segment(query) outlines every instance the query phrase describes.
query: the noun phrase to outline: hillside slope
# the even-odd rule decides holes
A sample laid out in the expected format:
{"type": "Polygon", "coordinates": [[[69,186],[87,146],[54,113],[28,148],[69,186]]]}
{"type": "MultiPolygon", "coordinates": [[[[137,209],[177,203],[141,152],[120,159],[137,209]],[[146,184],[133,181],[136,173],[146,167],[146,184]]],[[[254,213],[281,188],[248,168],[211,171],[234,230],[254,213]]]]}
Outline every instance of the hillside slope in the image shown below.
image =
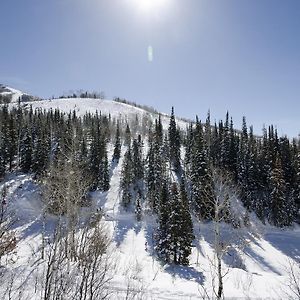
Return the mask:
{"type": "MultiPolygon", "coordinates": [[[[110,283],[109,288],[113,294],[111,299],[124,299],[129,287],[131,291],[131,295],[136,294],[135,299],[170,299],[174,300],[197,299],[204,296],[204,289],[211,297],[212,293],[212,283],[215,278],[212,262],[214,258],[213,245],[214,227],[210,224],[199,224],[195,221],[195,241],[190,261],[190,266],[186,267],[167,265],[162,265],[156,256],[153,247],[153,239],[155,234],[156,220],[153,215],[144,215],[141,222],[136,221],[134,213],[123,211],[120,204],[120,183],[121,169],[124,152],[123,148],[121,160],[117,166],[112,167],[111,186],[109,192],[94,192],[92,196],[94,207],[103,210],[104,222],[109,229],[113,239],[114,254],[117,258],[118,268],[110,283]]],[[[269,226],[262,225],[253,215],[251,221],[251,230],[240,232],[247,241],[242,250],[232,251],[224,258],[224,270],[227,274],[224,280],[224,291],[227,299],[285,299],[289,277],[288,263],[290,259],[295,259],[300,256],[300,231],[299,227],[283,230],[269,226]]],[[[25,270],[29,275],[33,270],[36,258],[32,253],[37,251],[41,238],[41,230],[43,214],[43,206],[38,186],[30,176],[20,175],[7,177],[0,187],[5,183],[9,188],[9,194],[8,199],[13,205],[18,217],[16,228],[20,242],[14,255],[18,257],[17,262],[11,265],[12,270],[25,270]]],[[[236,234],[231,227],[224,225],[224,230],[235,244],[236,234]]],[[[53,217],[47,217],[45,228],[51,228],[53,221],[53,217]]],[[[26,292],[31,295],[32,299],[39,299],[39,296],[34,294],[32,289],[26,292]]],[[[112,156],[112,144],[109,156],[112,156]]],[[[34,286],[34,278],[32,282],[29,286],[34,286]]]]}
{"type": "MultiPolygon", "coordinates": [[[[95,114],[97,112],[103,115],[111,116],[111,118],[118,118],[121,116],[124,121],[133,121],[137,116],[140,123],[145,119],[149,119],[153,122],[157,119],[159,114],[154,112],[150,112],[144,109],[127,104],[114,101],[110,100],[96,99],[90,98],[59,98],[61,99],[42,100],[38,101],[28,102],[24,105],[28,106],[32,106],[33,109],[43,109],[41,110],[58,109],[67,114],[71,112],[75,111],[77,116],[83,116],[87,113],[95,114]]],[[[169,125],[169,116],[163,112],[161,115],[162,123],[165,128],[169,125]]],[[[188,123],[184,121],[179,118],[176,119],[179,128],[185,129],[188,123]]]]}
{"type": "MultiPolygon", "coordinates": [[[[215,257],[214,252],[214,227],[212,223],[199,223],[194,216],[194,231],[195,237],[189,266],[179,266],[164,264],[157,258],[154,248],[154,242],[157,225],[155,215],[145,212],[141,221],[137,221],[134,212],[123,210],[120,201],[120,182],[123,162],[126,146],[122,145],[121,158],[117,164],[112,162],[114,144],[110,142],[108,146],[108,157],[110,165],[110,189],[106,192],[91,192],[92,206],[84,209],[100,210],[103,214],[103,221],[109,231],[113,242],[111,251],[116,257],[117,268],[108,287],[112,293],[111,299],[208,299],[207,295],[212,299],[214,282],[216,278],[213,262],[215,257]]],[[[290,276],[289,261],[295,262],[300,256],[300,228],[296,225],[287,229],[280,229],[262,223],[251,213],[249,219],[250,226],[236,229],[227,224],[222,224],[222,232],[230,243],[231,249],[223,258],[224,284],[224,292],[227,299],[287,299],[288,287],[290,276]],[[238,246],[242,237],[243,243],[242,247],[238,246]]],[[[8,174],[0,184],[0,190],[6,185],[8,192],[7,200],[12,210],[16,213],[17,221],[14,225],[19,241],[16,251],[8,259],[8,277],[4,279],[8,282],[14,278],[16,286],[21,285],[26,278],[27,284],[24,293],[28,299],[40,299],[40,294],[35,291],[39,277],[45,276],[42,271],[34,272],[39,259],[38,255],[44,230],[50,234],[56,219],[53,215],[44,215],[41,188],[31,175],[15,174],[8,174]]],[[[126,121],[133,121],[138,116],[138,120],[151,119],[153,123],[158,115],[133,106],[108,100],[72,98],[36,101],[23,104],[25,108],[31,106],[35,109],[49,110],[58,108],[66,114],[75,110],[77,116],[83,116],[87,112],[105,114],[117,119],[121,116],[126,121]]],[[[240,202],[236,202],[235,209],[242,216],[245,211],[240,202]]],[[[169,123],[169,117],[162,114],[162,123],[166,130],[169,123]]],[[[178,125],[184,129],[188,124],[177,118],[178,125]]],[[[146,153],[147,144],[144,144],[144,156],[146,153]]]]}

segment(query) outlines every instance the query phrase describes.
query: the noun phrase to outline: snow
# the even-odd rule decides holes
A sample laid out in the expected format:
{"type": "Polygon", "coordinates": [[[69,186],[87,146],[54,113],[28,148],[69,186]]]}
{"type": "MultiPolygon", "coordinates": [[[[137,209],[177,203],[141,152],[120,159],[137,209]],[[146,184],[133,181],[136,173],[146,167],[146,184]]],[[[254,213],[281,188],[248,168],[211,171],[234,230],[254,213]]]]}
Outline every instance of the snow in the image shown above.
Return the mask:
{"type": "Polygon", "coordinates": [[[20,96],[21,98],[21,96],[25,94],[19,90],[9,87],[5,87],[5,88],[10,91],[6,91],[1,93],[3,95],[12,95],[12,98],[11,103],[17,103],[20,96]]]}
{"type": "MultiPolygon", "coordinates": [[[[116,164],[111,166],[111,189],[105,193],[97,192],[93,194],[95,205],[102,208],[104,212],[104,221],[110,229],[114,240],[114,251],[118,258],[119,268],[111,283],[110,288],[113,292],[112,299],[123,299],[128,289],[136,290],[139,296],[135,299],[199,299],[205,289],[210,296],[212,294],[211,285],[213,278],[211,262],[214,256],[213,251],[213,229],[212,224],[198,224],[195,229],[196,238],[191,257],[190,266],[185,267],[162,265],[155,255],[153,248],[153,235],[156,224],[155,218],[150,215],[144,215],[142,222],[137,222],[133,213],[120,210],[119,193],[120,175],[124,150],[123,146],[121,160],[116,164]]],[[[287,264],[289,259],[295,259],[300,256],[300,231],[299,227],[283,230],[267,225],[257,224],[260,222],[251,217],[251,222],[255,222],[260,231],[254,235],[250,232],[245,233],[249,242],[242,251],[231,252],[231,256],[224,257],[224,272],[229,271],[224,280],[225,284],[224,289],[226,299],[285,299],[283,292],[288,278],[287,264]],[[234,257],[238,259],[232,264],[234,257]]],[[[37,249],[41,239],[40,227],[41,229],[42,204],[40,194],[40,188],[30,176],[20,174],[8,176],[5,180],[9,193],[8,200],[16,210],[18,218],[16,229],[20,240],[17,249],[17,270],[30,270],[32,253],[37,249]]],[[[234,234],[229,226],[224,224],[224,229],[234,241],[234,234]]],[[[48,215],[47,226],[51,226],[52,219],[48,215]]]]}
{"type": "MultiPolygon", "coordinates": [[[[142,222],[137,222],[132,212],[126,212],[120,208],[120,179],[121,169],[125,148],[122,146],[122,155],[119,163],[111,164],[111,186],[108,192],[93,192],[92,197],[95,207],[101,207],[104,214],[104,221],[111,233],[115,253],[118,258],[118,271],[113,278],[110,287],[113,292],[112,299],[125,299],[126,291],[130,289],[136,291],[137,295],[136,299],[168,299],[172,300],[191,299],[201,299],[205,290],[210,297],[213,293],[211,284],[214,278],[212,263],[214,258],[213,245],[213,228],[211,223],[195,225],[195,234],[196,238],[190,260],[190,266],[186,267],[164,265],[156,258],[153,246],[153,237],[156,225],[155,216],[144,214],[142,222]]],[[[253,231],[241,232],[248,243],[241,250],[233,250],[223,258],[224,272],[228,272],[224,279],[224,291],[226,299],[286,299],[285,291],[289,276],[288,267],[289,259],[295,260],[300,257],[300,228],[296,225],[292,228],[284,230],[261,224],[254,215],[249,215],[253,231]]],[[[7,177],[0,185],[0,191],[4,182],[9,188],[9,194],[8,199],[16,212],[18,221],[15,226],[19,241],[15,256],[16,263],[9,267],[19,270],[26,270],[29,274],[35,258],[31,255],[37,250],[41,240],[41,220],[43,212],[43,204],[41,200],[40,187],[31,176],[20,174],[15,174],[7,177]]],[[[115,118],[121,116],[127,120],[133,120],[137,114],[140,120],[144,117],[148,117],[154,120],[158,115],[133,106],[108,100],[75,98],[77,99],[59,99],[38,101],[27,103],[35,109],[43,109],[47,110],[58,108],[66,113],[75,110],[78,116],[82,116],[88,112],[95,113],[97,111],[115,118]]],[[[225,224],[222,228],[228,238],[235,242],[235,233],[232,228],[225,224]]],[[[162,115],[162,122],[165,130],[169,123],[169,117],[162,115]]],[[[51,228],[53,221],[50,215],[46,217],[47,227],[51,228]]],[[[39,294],[32,294],[33,290],[27,291],[31,299],[39,299],[39,294]]],[[[179,126],[184,129],[188,123],[181,120],[177,119],[179,126]]],[[[110,144],[108,150],[111,159],[114,145],[110,144]]],[[[11,89],[14,94],[19,96],[18,91],[11,89]]],[[[241,207],[236,204],[237,210],[241,213],[241,207]]]]}
{"type": "MultiPolygon", "coordinates": [[[[158,113],[150,112],[138,107],[133,106],[128,104],[117,102],[112,100],[108,100],[88,98],[60,98],[62,99],[40,100],[41,101],[26,102],[25,106],[32,106],[33,109],[40,109],[44,110],[57,109],[65,113],[69,113],[75,111],[78,116],[83,116],[87,113],[95,114],[97,112],[109,116],[116,119],[121,117],[126,121],[135,120],[137,115],[140,123],[140,124],[146,119],[150,119],[153,123],[158,117],[158,113]]],[[[169,116],[165,114],[161,115],[162,124],[165,129],[169,126],[169,116]]],[[[187,122],[180,119],[181,118],[176,118],[177,125],[184,130],[188,124],[187,122]]]]}

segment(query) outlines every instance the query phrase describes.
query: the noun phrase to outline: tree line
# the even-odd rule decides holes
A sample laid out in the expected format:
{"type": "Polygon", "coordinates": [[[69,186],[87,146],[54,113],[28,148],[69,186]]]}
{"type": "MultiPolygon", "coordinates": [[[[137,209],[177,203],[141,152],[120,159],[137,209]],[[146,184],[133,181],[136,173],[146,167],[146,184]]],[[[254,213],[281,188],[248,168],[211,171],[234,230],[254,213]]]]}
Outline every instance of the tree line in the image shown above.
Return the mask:
{"type": "MultiPolygon", "coordinates": [[[[226,119],[212,126],[209,113],[205,122],[198,120],[188,125],[186,130],[179,129],[172,109],[168,129],[164,130],[160,116],[147,128],[148,134],[143,137],[128,124],[120,127],[121,122],[99,113],[77,117],[75,111],[65,115],[58,110],[44,111],[37,109],[17,107],[10,109],[3,105],[0,110],[0,179],[13,170],[31,174],[42,183],[49,182],[53,185],[64,180],[60,174],[65,166],[76,165],[78,174],[70,177],[88,181],[88,186],[81,198],[80,205],[88,205],[88,193],[93,190],[108,191],[110,187],[110,169],[122,161],[122,174],[120,180],[121,203],[124,210],[135,211],[137,221],[141,221],[144,214],[150,213],[157,217],[157,228],[154,238],[156,252],[159,258],[169,263],[187,265],[194,237],[193,228],[193,218],[203,222],[208,222],[216,219],[230,223],[236,227],[246,224],[250,213],[255,213],[262,222],[269,222],[279,227],[289,226],[294,222],[299,222],[300,194],[300,146],[296,139],[291,141],[286,137],[279,137],[273,126],[263,130],[263,137],[254,136],[252,127],[248,128],[244,117],[241,131],[235,130],[232,120],[227,112],[226,119]],[[216,170],[223,172],[239,192],[239,196],[248,213],[241,217],[234,215],[230,202],[225,199],[220,210],[216,211],[216,183],[213,175],[216,170]],[[112,158],[108,157],[108,147],[110,143],[114,145],[112,158]]],[[[64,196],[53,197],[49,210],[53,213],[66,213],[62,204],[64,196]]]]}

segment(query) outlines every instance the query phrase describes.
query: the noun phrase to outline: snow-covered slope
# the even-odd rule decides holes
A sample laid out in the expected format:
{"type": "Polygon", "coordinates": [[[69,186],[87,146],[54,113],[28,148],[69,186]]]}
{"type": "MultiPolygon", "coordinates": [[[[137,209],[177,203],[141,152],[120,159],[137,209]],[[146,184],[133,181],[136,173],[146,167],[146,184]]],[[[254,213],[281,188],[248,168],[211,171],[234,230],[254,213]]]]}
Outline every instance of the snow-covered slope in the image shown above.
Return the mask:
{"type": "MultiPolygon", "coordinates": [[[[195,240],[189,266],[184,267],[164,265],[156,258],[153,243],[156,225],[154,216],[145,214],[141,222],[137,222],[133,213],[123,211],[120,206],[120,180],[122,164],[125,148],[122,147],[122,156],[118,164],[111,165],[111,176],[110,189],[107,193],[93,192],[92,197],[94,205],[103,211],[104,221],[110,231],[113,241],[114,251],[118,258],[118,270],[111,281],[112,299],[169,299],[175,300],[212,299],[212,284],[216,279],[213,266],[214,254],[214,229],[212,224],[195,223],[195,240]],[[128,295],[128,290],[136,292],[135,297],[128,295]]],[[[242,249],[230,251],[223,259],[224,267],[224,292],[227,299],[287,299],[289,279],[289,262],[295,260],[300,257],[300,228],[296,227],[284,230],[261,224],[254,216],[250,216],[252,226],[250,230],[240,232],[246,242],[242,249]]],[[[12,202],[18,217],[17,229],[19,241],[16,253],[15,262],[10,268],[18,270],[26,270],[28,276],[28,287],[33,287],[29,299],[40,299],[40,295],[33,292],[36,278],[30,275],[36,258],[31,254],[37,249],[41,239],[41,227],[43,215],[43,207],[39,191],[39,187],[29,175],[19,175],[6,176],[5,182],[0,183],[0,191],[4,183],[9,187],[8,201],[12,202]]],[[[75,110],[78,116],[82,116],[88,112],[93,113],[97,111],[115,118],[121,117],[126,120],[133,120],[138,116],[139,122],[148,117],[153,121],[157,118],[157,114],[130,105],[108,100],[79,98],[70,98],[38,101],[25,103],[26,108],[30,105],[35,109],[54,109],[58,108],[65,113],[75,110]]],[[[230,227],[224,224],[224,228],[232,243],[237,242],[236,232],[230,227]]],[[[169,116],[162,115],[162,123],[166,129],[169,122],[169,116]]],[[[181,128],[186,128],[187,123],[177,118],[177,122],[181,128]]],[[[113,151],[113,145],[109,144],[109,159],[113,151]]],[[[46,227],[51,227],[52,218],[48,218],[46,227]]]]}
{"type": "MultiPolygon", "coordinates": [[[[74,111],[76,112],[77,116],[82,116],[87,113],[91,113],[93,114],[97,112],[103,115],[109,115],[113,118],[118,118],[121,116],[123,119],[128,121],[133,120],[138,116],[139,123],[143,121],[143,120],[148,118],[154,122],[158,117],[158,113],[150,112],[141,108],[133,106],[129,104],[122,103],[110,100],[106,100],[89,98],[61,98],[59,99],[45,100],[29,102],[26,103],[27,107],[31,105],[33,109],[43,109],[47,110],[52,109],[58,109],[63,112],[68,113],[74,111]]],[[[169,124],[169,116],[166,114],[161,114],[162,123],[165,129],[169,124]]],[[[177,117],[177,123],[180,128],[185,129],[188,123],[184,121],[177,117]]],[[[177,112],[177,115],[180,115],[180,112],[177,112]]]]}
{"type": "Polygon", "coordinates": [[[19,98],[26,94],[16,89],[2,85],[0,83],[0,95],[7,96],[11,97],[11,103],[17,103],[19,98]]]}
{"type": "Polygon", "coordinates": [[[20,98],[21,102],[28,102],[40,100],[40,98],[33,96],[16,89],[0,84],[0,98],[4,98],[5,101],[3,102],[2,100],[2,103],[10,103],[10,105],[16,105],[19,101],[20,98]]]}
{"type": "MultiPolygon", "coordinates": [[[[190,266],[182,267],[177,266],[163,265],[157,260],[153,246],[155,220],[153,216],[145,214],[141,222],[137,222],[134,213],[126,213],[120,207],[120,180],[122,161],[125,152],[123,147],[120,163],[111,166],[111,186],[108,192],[94,192],[92,198],[95,206],[102,209],[105,223],[110,230],[113,239],[114,253],[118,259],[118,269],[109,285],[113,300],[126,299],[164,299],[175,300],[214,299],[205,297],[206,291],[211,298],[213,293],[212,288],[212,282],[216,279],[212,263],[214,258],[213,243],[213,224],[198,224],[195,228],[195,241],[190,261],[190,266]],[[128,290],[132,291],[136,294],[135,298],[126,298],[128,290]]],[[[289,276],[289,260],[293,260],[300,256],[300,229],[296,227],[292,229],[284,230],[262,225],[254,216],[250,216],[253,231],[241,232],[247,242],[244,246],[243,251],[232,251],[223,258],[224,268],[224,292],[227,299],[287,299],[285,294],[288,290],[289,276]]],[[[11,201],[16,209],[18,220],[17,229],[20,241],[17,248],[14,266],[15,270],[25,270],[29,275],[36,258],[32,253],[37,250],[41,241],[42,205],[38,186],[28,175],[9,175],[5,181],[9,189],[8,201],[11,201]]],[[[234,243],[235,237],[235,231],[228,225],[228,235],[234,243]]],[[[31,275],[27,289],[34,286],[36,278],[31,275]]],[[[31,300],[40,299],[38,294],[34,294],[32,288],[31,300]]],[[[50,217],[46,222],[46,227],[50,228],[53,221],[50,217]]],[[[113,145],[110,145],[110,158],[112,154],[113,145]]]]}

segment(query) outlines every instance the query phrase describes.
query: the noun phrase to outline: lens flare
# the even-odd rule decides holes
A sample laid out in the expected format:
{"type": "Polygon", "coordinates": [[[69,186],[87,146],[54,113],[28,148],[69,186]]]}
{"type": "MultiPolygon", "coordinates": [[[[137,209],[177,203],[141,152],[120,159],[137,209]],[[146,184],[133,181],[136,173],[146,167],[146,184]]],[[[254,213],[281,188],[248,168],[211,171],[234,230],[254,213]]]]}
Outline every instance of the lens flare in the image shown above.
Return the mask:
{"type": "Polygon", "coordinates": [[[147,51],[148,53],[148,61],[151,62],[153,61],[153,47],[151,46],[149,46],[147,51]]]}

